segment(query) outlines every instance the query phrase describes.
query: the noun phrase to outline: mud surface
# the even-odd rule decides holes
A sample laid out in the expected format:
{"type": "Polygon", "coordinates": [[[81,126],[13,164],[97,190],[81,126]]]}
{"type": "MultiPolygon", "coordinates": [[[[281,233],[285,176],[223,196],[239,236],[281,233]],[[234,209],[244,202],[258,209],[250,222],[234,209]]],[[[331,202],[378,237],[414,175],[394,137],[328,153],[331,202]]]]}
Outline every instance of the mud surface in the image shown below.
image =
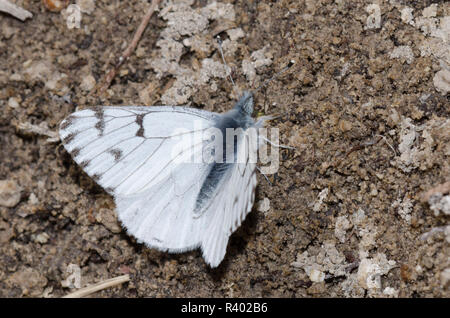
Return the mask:
{"type": "Polygon", "coordinates": [[[79,288],[128,273],[131,282],[96,293],[98,297],[391,297],[449,297],[450,272],[449,255],[450,229],[448,225],[449,200],[450,110],[449,3],[444,1],[225,1],[216,5],[211,1],[193,1],[191,5],[164,2],[158,16],[153,16],[137,49],[101,98],[88,95],[127,45],[149,4],[145,1],[81,1],[81,27],[70,29],[66,23],[70,12],[51,13],[38,1],[15,1],[34,14],[25,23],[0,13],[0,297],[59,297],[74,291],[74,273],[80,270],[79,288]],[[183,104],[220,113],[231,108],[238,94],[227,79],[213,36],[221,35],[226,58],[238,89],[255,88],[294,59],[296,65],[256,94],[256,113],[283,115],[269,124],[280,129],[280,142],[297,150],[281,149],[279,172],[268,176],[271,185],[259,174],[256,200],[265,202],[253,210],[238,230],[231,236],[224,262],[216,269],[209,269],[198,250],[181,254],[168,254],[146,248],[125,233],[115,217],[113,199],[83,173],[56,139],[59,123],[74,110],[97,105],[136,105],[183,104]]]}

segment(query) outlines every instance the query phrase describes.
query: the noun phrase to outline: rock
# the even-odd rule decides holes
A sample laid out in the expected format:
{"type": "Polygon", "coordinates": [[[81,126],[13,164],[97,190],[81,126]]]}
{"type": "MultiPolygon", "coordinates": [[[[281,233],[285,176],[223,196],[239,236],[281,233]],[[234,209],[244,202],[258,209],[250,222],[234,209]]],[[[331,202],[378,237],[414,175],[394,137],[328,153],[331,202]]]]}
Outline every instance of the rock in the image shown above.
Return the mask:
{"type": "Polygon", "coordinates": [[[45,83],[45,87],[51,90],[58,90],[62,94],[68,90],[67,86],[64,85],[68,78],[66,74],[60,73],[54,65],[50,62],[46,60],[36,61],[30,61],[30,60],[24,63],[24,69],[25,67],[24,75],[26,80],[39,80],[45,83]]]}
{"type": "Polygon", "coordinates": [[[263,213],[269,211],[270,207],[270,201],[266,196],[264,199],[257,202],[256,206],[258,211],[263,212],[263,213]]]}
{"type": "Polygon", "coordinates": [[[407,64],[411,64],[412,63],[414,59],[414,55],[412,50],[411,47],[407,46],[397,46],[390,54],[390,58],[393,59],[404,58],[402,59],[406,60],[407,64]]]}
{"type": "MultiPolygon", "coordinates": [[[[167,26],[161,33],[156,45],[159,49],[149,65],[156,73],[157,79],[170,74],[175,80],[169,83],[161,96],[161,103],[168,105],[182,105],[187,103],[190,97],[196,94],[201,86],[207,83],[213,91],[217,84],[212,81],[217,77],[222,79],[227,77],[228,71],[224,67],[222,62],[208,57],[216,46],[212,41],[211,34],[205,31],[212,22],[217,19],[217,25],[226,23],[234,27],[235,14],[233,5],[214,2],[206,6],[195,8],[190,7],[193,1],[180,1],[161,9],[159,16],[167,22],[167,26]],[[186,53],[186,48],[201,58],[193,64],[200,62],[202,68],[192,70],[179,63],[182,55],[186,53]],[[214,65],[214,69],[209,67],[214,65]]],[[[225,55],[230,54],[230,47],[235,47],[237,42],[229,39],[243,37],[242,30],[230,28],[226,30],[230,38],[225,40],[223,44],[225,55]]]]}
{"type": "Polygon", "coordinates": [[[67,266],[67,267],[63,276],[66,275],[65,279],[61,281],[61,286],[64,288],[72,288],[70,289],[76,288],[80,288],[81,286],[81,268],[76,264],[72,264],[72,263],[67,266]]]}
{"type": "Polygon", "coordinates": [[[327,197],[330,189],[326,188],[319,193],[318,199],[315,203],[313,207],[313,211],[316,212],[318,212],[322,210],[324,206],[323,202],[327,197]]]}
{"type": "Polygon", "coordinates": [[[89,15],[94,11],[96,7],[95,2],[94,0],[77,0],[76,3],[79,7],[81,12],[85,13],[89,15]]]}
{"type": "Polygon", "coordinates": [[[44,233],[40,233],[35,237],[34,241],[41,244],[44,244],[48,242],[49,236],[47,233],[43,232],[44,233]]]}
{"type": "Polygon", "coordinates": [[[359,285],[365,289],[381,288],[381,283],[379,275],[380,269],[378,265],[374,263],[369,259],[363,259],[360,264],[358,270],[358,279],[359,285]]]}
{"type": "Polygon", "coordinates": [[[367,290],[372,289],[381,289],[381,280],[380,276],[386,274],[393,268],[396,263],[395,261],[387,261],[385,254],[378,254],[373,258],[368,258],[362,259],[359,265],[357,275],[358,284],[363,288],[367,290]]]}
{"type": "Polygon", "coordinates": [[[8,106],[12,108],[17,108],[19,107],[19,103],[17,98],[13,97],[10,97],[8,101],[8,106]]]}
{"type": "Polygon", "coordinates": [[[393,202],[391,206],[396,209],[397,209],[397,212],[403,220],[404,220],[409,224],[411,224],[411,214],[413,206],[413,204],[411,200],[406,196],[405,196],[402,201],[400,198],[393,202]]]}
{"type": "Polygon", "coordinates": [[[319,282],[321,283],[316,283],[311,285],[307,290],[307,293],[312,295],[316,295],[324,293],[326,290],[325,283],[323,282],[319,282]]]}
{"type": "Polygon", "coordinates": [[[243,72],[246,76],[249,81],[252,81],[256,76],[256,71],[254,66],[252,62],[248,60],[243,60],[242,63],[242,70],[243,72]]]}
{"type": "Polygon", "coordinates": [[[27,267],[13,273],[7,280],[7,284],[18,287],[22,289],[22,295],[27,296],[38,296],[42,294],[44,288],[47,284],[47,280],[45,276],[44,276],[36,270],[32,268],[27,267]]]}
{"type": "Polygon", "coordinates": [[[325,273],[316,269],[312,269],[309,273],[308,275],[311,281],[314,282],[323,282],[325,278],[325,273]]]}
{"type": "Polygon", "coordinates": [[[22,189],[18,186],[16,182],[12,180],[0,180],[0,205],[3,206],[11,208],[15,206],[20,202],[21,192],[22,189]]]}
{"type": "Polygon", "coordinates": [[[370,184],[370,193],[369,193],[372,197],[376,197],[378,195],[378,191],[375,184],[370,184]]]}
{"type": "Polygon", "coordinates": [[[364,222],[367,218],[364,210],[360,208],[352,215],[352,220],[353,224],[359,226],[363,225],[364,222]]]}
{"type": "Polygon", "coordinates": [[[437,11],[437,4],[435,3],[433,4],[432,4],[428,7],[423,9],[422,14],[423,17],[426,18],[436,17],[437,11]]]}
{"type": "Polygon", "coordinates": [[[68,0],[43,0],[42,2],[47,9],[52,12],[59,12],[67,6],[69,2],[68,0]]]}
{"type": "Polygon", "coordinates": [[[240,28],[235,28],[226,31],[231,41],[235,41],[239,39],[239,38],[243,38],[245,35],[244,31],[240,28]]]}
{"type": "Polygon", "coordinates": [[[2,24],[2,25],[0,29],[0,35],[3,35],[4,38],[8,40],[9,39],[16,33],[19,31],[19,30],[13,27],[6,21],[2,24]]]}
{"type": "Polygon", "coordinates": [[[4,244],[8,242],[13,236],[14,238],[14,231],[8,223],[1,221],[1,218],[0,220],[0,244],[4,244]]]}
{"type": "Polygon", "coordinates": [[[123,230],[122,229],[117,219],[117,217],[114,211],[109,209],[104,208],[100,208],[96,216],[96,221],[103,224],[105,227],[113,233],[119,233],[123,230]]]}
{"type": "Polygon", "coordinates": [[[352,226],[350,222],[348,221],[347,216],[339,216],[336,221],[335,228],[335,235],[339,240],[342,244],[343,243],[346,241],[346,231],[350,229],[352,226]]]}
{"type": "Polygon", "coordinates": [[[370,15],[367,17],[365,29],[376,29],[381,27],[381,10],[379,5],[377,4],[371,4],[366,7],[366,12],[370,15]]]}
{"type": "Polygon", "coordinates": [[[447,288],[449,287],[450,277],[450,268],[446,268],[445,270],[440,273],[440,276],[441,286],[446,289],[447,288]]]}
{"type": "Polygon", "coordinates": [[[325,278],[325,273],[328,273],[333,276],[342,276],[347,274],[346,269],[348,265],[345,261],[345,256],[336,249],[334,242],[326,242],[318,249],[311,248],[298,255],[296,261],[290,264],[292,267],[303,269],[312,282],[322,282],[325,278]]]}
{"type": "Polygon", "coordinates": [[[403,22],[412,25],[414,25],[414,18],[412,12],[415,10],[412,8],[406,7],[401,10],[401,18],[403,22]]]}
{"type": "Polygon", "coordinates": [[[383,294],[390,297],[396,297],[394,298],[398,297],[398,291],[391,287],[387,287],[383,290],[383,294]]]}
{"type": "Polygon", "coordinates": [[[341,119],[340,121],[339,119],[338,125],[339,129],[343,132],[346,132],[351,130],[353,126],[351,122],[343,119],[341,119]]]}
{"type": "Polygon", "coordinates": [[[37,197],[34,193],[31,193],[28,199],[28,203],[32,205],[36,205],[40,202],[39,201],[37,197]]]}
{"type": "Polygon", "coordinates": [[[450,92],[450,71],[446,69],[443,69],[438,72],[435,75],[433,79],[433,83],[437,91],[438,91],[443,95],[445,95],[450,92]]]}
{"type": "Polygon", "coordinates": [[[443,195],[440,193],[436,193],[432,195],[428,201],[430,208],[434,213],[435,217],[442,213],[445,215],[450,215],[450,195],[443,195]]]}
{"type": "Polygon", "coordinates": [[[96,85],[96,81],[94,77],[93,76],[89,74],[90,75],[85,76],[82,81],[80,85],[80,88],[84,91],[88,92],[92,90],[95,86],[96,85]]]}
{"type": "Polygon", "coordinates": [[[256,77],[256,70],[261,67],[268,66],[272,64],[273,54],[268,50],[270,46],[266,46],[261,49],[256,51],[251,54],[251,60],[244,60],[242,63],[242,68],[243,72],[246,76],[249,82],[253,82],[256,77]]]}

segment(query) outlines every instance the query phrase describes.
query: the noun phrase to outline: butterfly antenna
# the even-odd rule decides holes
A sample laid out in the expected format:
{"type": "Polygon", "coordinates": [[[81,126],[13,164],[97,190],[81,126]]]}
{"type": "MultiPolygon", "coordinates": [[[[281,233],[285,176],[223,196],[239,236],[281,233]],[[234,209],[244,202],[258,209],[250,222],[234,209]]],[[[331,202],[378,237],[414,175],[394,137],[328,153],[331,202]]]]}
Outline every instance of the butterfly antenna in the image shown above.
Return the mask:
{"type": "Polygon", "coordinates": [[[232,83],[234,87],[235,85],[234,81],[231,75],[231,71],[226,62],[224,56],[222,46],[222,41],[219,35],[218,34],[216,38],[217,40],[218,46],[223,63],[224,64],[231,82],[233,82],[232,83]]]}
{"type": "Polygon", "coordinates": [[[287,64],[289,65],[286,66],[273,76],[272,77],[268,79],[257,88],[253,91],[255,92],[259,91],[261,88],[266,86],[272,81],[277,78],[281,75],[296,63],[292,60],[287,64]]]}

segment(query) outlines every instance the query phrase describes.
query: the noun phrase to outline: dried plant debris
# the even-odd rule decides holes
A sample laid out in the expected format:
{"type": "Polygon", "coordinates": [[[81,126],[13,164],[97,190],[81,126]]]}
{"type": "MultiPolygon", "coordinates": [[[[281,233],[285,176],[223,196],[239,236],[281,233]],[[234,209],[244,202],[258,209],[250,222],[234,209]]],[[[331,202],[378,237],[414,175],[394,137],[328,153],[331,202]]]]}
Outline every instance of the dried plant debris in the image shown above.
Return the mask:
{"type": "Polygon", "coordinates": [[[52,143],[59,141],[59,136],[57,132],[53,131],[48,128],[48,124],[45,122],[43,122],[38,125],[34,125],[30,123],[21,123],[17,126],[22,132],[30,134],[35,134],[40,135],[47,136],[47,142],[52,143]]]}
{"type": "Polygon", "coordinates": [[[27,19],[27,18],[31,18],[33,15],[32,13],[26,10],[7,0],[0,0],[0,11],[7,13],[23,21],[27,19]]]}

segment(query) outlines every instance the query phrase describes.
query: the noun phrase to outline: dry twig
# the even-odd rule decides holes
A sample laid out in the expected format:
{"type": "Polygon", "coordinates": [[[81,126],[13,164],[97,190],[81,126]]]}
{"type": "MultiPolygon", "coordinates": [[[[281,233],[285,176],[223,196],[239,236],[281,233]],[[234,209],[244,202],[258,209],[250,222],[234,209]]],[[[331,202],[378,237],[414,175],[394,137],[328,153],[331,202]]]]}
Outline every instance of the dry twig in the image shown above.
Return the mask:
{"type": "Polygon", "coordinates": [[[145,29],[148,24],[150,19],[154,12],[157,8],[161,0],[153,0],[146,14],[142,20],[131,42],[127,48],[118,59],[115,66],[109,71],[102,81],[95,88],[90,94],[97,92],[99,96],[109,87],[117,72],[121,65],[129,58],[136,47],[145,29]]]}
{"type": "Polygon", "coordinates": [[[104,281],[78,290],[63,297],[64,298],[79,298],[87,296],[101,290],[121,284],[129,281],[131,277],[127,274],[125,275],[120,276],[110,279],[104,281]]]}

